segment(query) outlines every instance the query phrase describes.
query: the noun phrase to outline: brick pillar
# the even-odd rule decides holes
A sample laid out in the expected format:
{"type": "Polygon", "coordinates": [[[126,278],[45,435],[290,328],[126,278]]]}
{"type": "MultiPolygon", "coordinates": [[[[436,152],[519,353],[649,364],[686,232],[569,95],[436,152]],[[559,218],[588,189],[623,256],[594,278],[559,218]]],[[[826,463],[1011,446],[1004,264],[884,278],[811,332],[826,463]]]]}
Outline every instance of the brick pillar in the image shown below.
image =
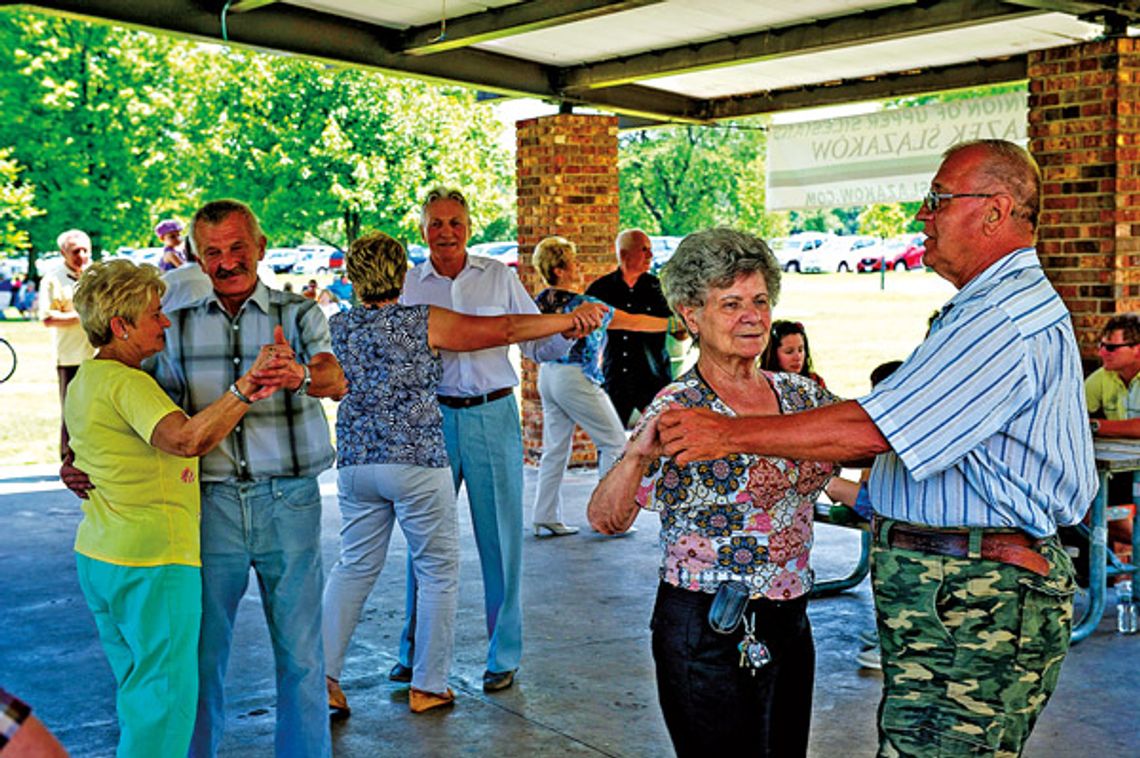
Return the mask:
{"type": "Polygon", "coordinates": [[[1070,310],[1082,354],[1088,365],[1096,365],[1096,342],[1102,327],[1113,314],[1140,310],[1140,105],[1140,54],[1136,39],[1112,38],[1029,53],[1029,148],[1042,167],[1043,191],[1038,248],[1045,269],[1070,310]]]}
{"type": "MultiPolygon", "coordinates": [[[[517,171],[519,274],[528,290],[534,295],[546,286],[531,264],[531,255],[538,242],[550,235],[565,236],[577,245],[578,265],[588,282],[616,267],[613,243],[619,225],[617,147],[617,117],[599,115],[556,114],[517,122],[517,171]]],[[[524,358],[522,384],[523,441],[526,461],[536,463],[541,455],[541,403],[537,388],[537,366],[524,358]]],[[[575,433],[571,465],[595,465],[597,455],[587,436],[578,428],[575,433]]]]}

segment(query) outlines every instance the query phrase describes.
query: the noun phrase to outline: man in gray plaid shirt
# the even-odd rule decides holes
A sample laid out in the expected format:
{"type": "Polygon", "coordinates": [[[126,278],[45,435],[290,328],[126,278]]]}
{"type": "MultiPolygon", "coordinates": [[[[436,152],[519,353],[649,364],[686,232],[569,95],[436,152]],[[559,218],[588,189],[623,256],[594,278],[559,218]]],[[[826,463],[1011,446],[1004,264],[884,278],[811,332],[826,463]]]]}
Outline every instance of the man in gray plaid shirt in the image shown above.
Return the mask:
{"type": "MultiPolygon", "coordinates": [[[[327,322],[315,301],[268,288],[256,275],[267,241],[252,210],[238,201],[220,200],[202,206],[190,223],[190,238],[203,271],[211,278],[212,293],[170,310],[165,349],[146,367],[186,413],[193,414],[229,391],[244,400],[234,383],[265,350],[274,358],[269,369],[253,374],[260,384],[282,389],[257,404],[225,440],[200,460],[203,610],[199,652],[199,693],[191,756],[215,756],[225,722],[224,681],[237,607],[247,585],[250,566],[255,570],[276,661],[277,691],[276,756],[331,756],[321,633],[322,572],[319,547],[321,504],[317,476],[336,459],[319,397],[341,398],[348,389],[342,370],[332,353],[327,322]]],[[[82,497],[83,481],[69,476],[66,484],[82,497]]]]}

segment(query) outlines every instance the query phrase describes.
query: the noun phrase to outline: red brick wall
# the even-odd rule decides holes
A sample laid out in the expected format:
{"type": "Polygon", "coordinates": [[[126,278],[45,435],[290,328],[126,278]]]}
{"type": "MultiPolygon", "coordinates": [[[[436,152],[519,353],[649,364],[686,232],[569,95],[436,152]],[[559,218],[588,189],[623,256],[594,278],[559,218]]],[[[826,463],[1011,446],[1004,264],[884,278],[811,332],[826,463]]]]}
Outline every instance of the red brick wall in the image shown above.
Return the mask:
{"type": "MultiPolygon", "coordinates": [[[[538,242],[550,235],[565,236],[577,245],[579,267],[588,282],[616,267],[613,241],[619,229],[617,147],[618,122],[616,116],[560,114],[517,122],[517,172],[519,272],[525,286],[534,295],[546,286],[531,264],[531,255],[538,242]]],[[[541,403],[536,384],[536,366],[524,358],[522,384],[523,441],[526,461],[536,463],[541,453],[541,403]]],[[[588,437],[579,429],[575,434],[571,465],[594,465],[596,455],[588,437]]]]}
{"type": "Polygon", "coordinates": [[[1140,310],[1140,177],[1140,51],[1134,38],[1108,39],[1029,53],[1029,148],[1043,169],[1043,193],[1038,248],[1045,269],[1070,310],[1084,359],[1094,360],[1100,330],[1112,314],[1140,310]]]}

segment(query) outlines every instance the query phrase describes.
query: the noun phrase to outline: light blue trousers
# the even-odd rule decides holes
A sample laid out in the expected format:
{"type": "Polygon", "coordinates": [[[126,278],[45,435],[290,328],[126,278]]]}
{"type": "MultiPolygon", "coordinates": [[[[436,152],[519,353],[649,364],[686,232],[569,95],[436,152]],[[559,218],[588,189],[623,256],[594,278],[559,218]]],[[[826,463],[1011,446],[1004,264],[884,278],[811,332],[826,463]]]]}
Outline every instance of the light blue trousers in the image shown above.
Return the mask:
{"type": "MultiPolygon", "coordinates": [[[[487,670],[497,672],[518,669],[522,652],[521,566],[522,558],[523,512],[522,508],[523,474],[521,430],[516,400],[512,395],[475,407],[463,409],[442,408],[444,434],[456,491],[462,482],[466,484],[474,533],[481,565],[489,646],[486,661],[487,670]]],[[[408,667],[415,658],[412,639],[416,614],[415,573],[409,558],[407,597],[408,614],[401,639],[400,662],[408,667]]]]}
{"type": "Polygon", "coordinates": [[[609,397],[602,388],[588,380],[579,366],[570,364],[544,363],[540,368],[538,384],[543,410],[543,441],[533,518],[535,524],[563,522],[561,487],[563,476],[570,458],[575,425],[583,427],[599,451],[598,476],[603,478],[624,449],[626,438],[623,426],[609,397]]]}
{"type": "Polygon", "coordinates": [[[339,680],[349,642],[359,620],[361,610],[384,566],[394,521],[398,522],[406,538],[418,588],[412,687],[429,692],[445,693],[453,654],[459,566],[458,529],[455,494],[449,469],[397,464],[375,464],[341,467],[338,471],[339,506],[341,513],[341,552],[325,586],[323,622],[326,673],[339,680]]]}
{"type": "Polygon", "coordinates": [[[321,640],[321,597],[323,584],[319,542],[321,503],[316,477],[280,478],[240,484],[204,483],[202,487],[201,555],[202,559],[203,612],[199,654],[199,689],[198,712],[190,754],[195,758],[215,756],[225,725],[224,679],[230,653],[235,615],[249,580],[249,568],[255,572],[276,661],[277,711],[275,746],[277,758],[326,758],[332,754],[321,640]]]}
{"type": "Polygon", "coordinates": [[[101,642],[117,684],[116,707],[120,731],[117,758],[151,758],[155,756],[185,756],[194,724],[198,685],[197,648],[201,609],[201,581],[199,568],[181,565],[136,567],[113,564],[76,554],[79,582],[89,608],[93,614],[101,642]]]}

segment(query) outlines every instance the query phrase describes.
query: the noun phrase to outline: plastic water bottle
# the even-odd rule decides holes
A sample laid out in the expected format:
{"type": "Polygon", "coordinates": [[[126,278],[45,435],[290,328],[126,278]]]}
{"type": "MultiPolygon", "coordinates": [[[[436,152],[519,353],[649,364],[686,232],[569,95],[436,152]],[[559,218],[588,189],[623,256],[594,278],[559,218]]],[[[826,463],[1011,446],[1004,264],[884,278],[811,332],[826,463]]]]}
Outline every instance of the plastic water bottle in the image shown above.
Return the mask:
{"type": "Polygon", "coordinates": [[[1135,634],[1138,630],[1138,618],[1137,607],[1132,596],[1132,586],[1131,581],[1125,581],[1116,585],[1117,599],[1117,629],[1120,634],[1135,634]]]}

